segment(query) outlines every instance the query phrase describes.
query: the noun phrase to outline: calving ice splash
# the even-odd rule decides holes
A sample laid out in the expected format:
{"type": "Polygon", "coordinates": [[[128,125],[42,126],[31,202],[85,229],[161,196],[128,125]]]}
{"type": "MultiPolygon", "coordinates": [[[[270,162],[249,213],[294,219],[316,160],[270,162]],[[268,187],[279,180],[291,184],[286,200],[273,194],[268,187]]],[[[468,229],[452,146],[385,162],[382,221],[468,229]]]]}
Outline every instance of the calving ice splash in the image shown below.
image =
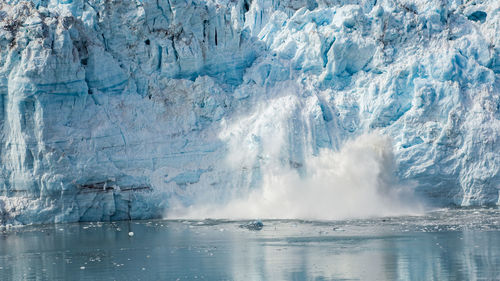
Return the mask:
{"type": "Polygon", "coordinates": [[[56,0],[27,1],[9,0],[0,3],[0,225],[85,221],[106,221],[179,216],[336,218],[406,213],[418,210],[411,193],[430,206],[497,205],[499,201],[500,163],[500,1],[382,0],[324,1],[306,0],[235,0],[142,1],[56,0]]]}
{"type": "Polygon", "coordinates": [[[411,185],[401,186],[395,176],[395,164],[391,139],[377,132],[367,133],[343,144],[339,151],[335,151],[330,148],[316,148],[315,140],[318,136],[313,135],[315,108],[314,103],[309,104],[315,97],[303,99],[294,95],[286,95],[261,102],[255,111],[244,117],[237,118],[230,123],[225,125],[220,137],[229,144],[229,153],[224,163],[235,173],[241,173],[242,178],[257,172],[259,178],[253,185],[243,189],[240,182],[226,202],[214,203],[213,197],[206,201],[201,193],[198,201],[191,206],[175,205],[167,212],[166,218],[184,218],[199,219],[212,218],[245,219],[263,218],[268,219],[338,219],[416,214],[422,211],[421,203],[414,197],[411,185]]]}

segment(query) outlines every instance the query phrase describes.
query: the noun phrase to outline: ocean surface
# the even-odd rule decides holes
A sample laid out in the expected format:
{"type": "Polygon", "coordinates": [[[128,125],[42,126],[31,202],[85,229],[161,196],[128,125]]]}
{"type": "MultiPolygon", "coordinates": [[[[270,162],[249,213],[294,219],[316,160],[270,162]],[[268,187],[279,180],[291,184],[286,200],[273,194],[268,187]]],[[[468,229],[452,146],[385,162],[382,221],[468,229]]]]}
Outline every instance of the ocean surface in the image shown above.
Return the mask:
{"type": "Polygon", "coordinates": [[[0,235],[0,280],[355,280],[500,280],[500,209],[443,209],[433,211],[421,216],[392,217],[335,221],[263,220],[261,229],[250,221],[203,220],[199,221],[187,221],[157,220],[67,224],[17,227],[1,230],[0,235]]]}

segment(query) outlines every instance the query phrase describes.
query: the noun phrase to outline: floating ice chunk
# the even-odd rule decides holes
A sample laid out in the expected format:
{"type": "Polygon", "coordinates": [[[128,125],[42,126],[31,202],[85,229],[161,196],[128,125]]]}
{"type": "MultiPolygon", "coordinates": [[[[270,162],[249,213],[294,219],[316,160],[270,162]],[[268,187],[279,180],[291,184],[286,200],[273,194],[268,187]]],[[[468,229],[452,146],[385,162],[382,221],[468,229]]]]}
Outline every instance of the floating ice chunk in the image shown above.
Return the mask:
{"type": "Polygon", "coordinates": [[[257,231],[261,230],[264,226],[263,222],[259,220],[257,220],[244,224],[240,225],[241,228],[245,228],[249,230],[253,230],[257,231]]]}

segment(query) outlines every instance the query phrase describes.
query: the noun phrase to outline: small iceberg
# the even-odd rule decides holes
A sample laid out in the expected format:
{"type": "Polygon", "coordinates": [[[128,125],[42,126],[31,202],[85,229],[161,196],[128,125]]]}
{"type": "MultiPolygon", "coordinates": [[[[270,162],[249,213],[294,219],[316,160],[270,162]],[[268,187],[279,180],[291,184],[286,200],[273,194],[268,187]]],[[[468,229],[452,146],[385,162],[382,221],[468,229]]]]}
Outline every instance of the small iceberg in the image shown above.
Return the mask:
{"type": "Polygon", "coordinates": [[[244,224],[240,225],[241,228],[245,228],[249,230],[256,231],[260,231],[263,227],[264,225],[261,220],[257,220],[244,224]]]}

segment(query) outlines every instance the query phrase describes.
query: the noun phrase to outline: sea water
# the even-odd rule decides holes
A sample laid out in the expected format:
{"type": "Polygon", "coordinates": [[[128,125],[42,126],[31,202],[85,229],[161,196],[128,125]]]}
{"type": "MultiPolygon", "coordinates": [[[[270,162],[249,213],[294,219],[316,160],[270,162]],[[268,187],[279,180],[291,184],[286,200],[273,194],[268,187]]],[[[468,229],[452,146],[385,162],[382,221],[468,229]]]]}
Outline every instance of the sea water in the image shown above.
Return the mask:
{"type": "Polygon", "coordinates": [[[158,220],[44,225],[5,229],[0,232],[0,280],[249,280],[500,280],[500,210],[496,208],[486,209],[447,209],[437,210],[418,216],[390,217],[356,220],[320,221],[290,220],[262,220],[262,229],[249,227],[250,221],[206,220],[158,220]]]}

